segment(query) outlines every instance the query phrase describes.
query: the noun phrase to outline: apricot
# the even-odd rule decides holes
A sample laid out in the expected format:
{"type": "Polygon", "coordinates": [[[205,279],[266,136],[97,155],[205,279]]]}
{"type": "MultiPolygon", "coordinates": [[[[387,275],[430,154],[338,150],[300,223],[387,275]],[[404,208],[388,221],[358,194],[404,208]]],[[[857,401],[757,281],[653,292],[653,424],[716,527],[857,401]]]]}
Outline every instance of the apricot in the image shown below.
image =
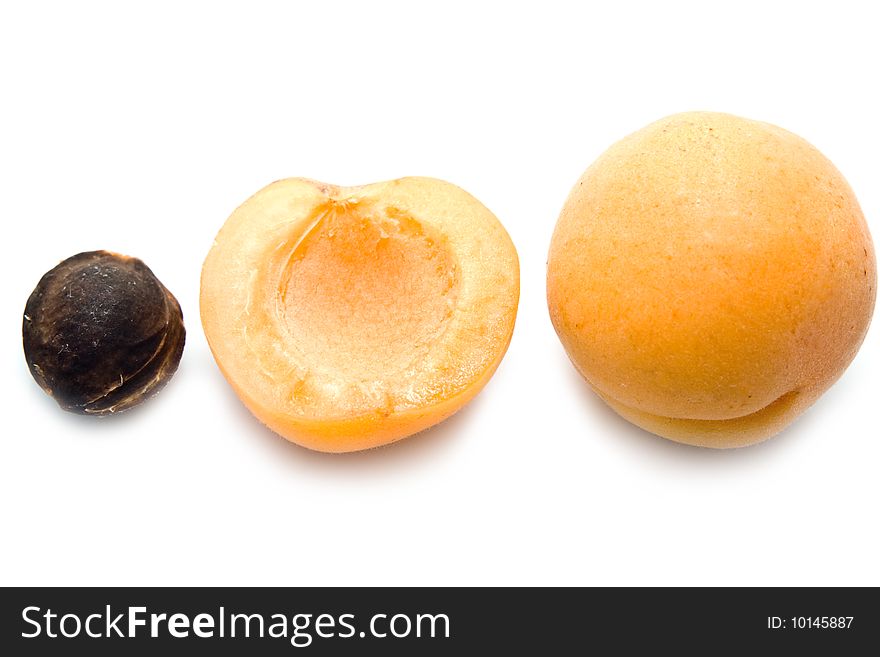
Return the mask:
{"type": "Polygon", "coordinates": [[[717,113],[686,113],[662,119],[614,144],[587,169],[568,197],[553,234],[547,269],[547,298],[552,322],[571,360],[595,392],[616,412],[641,428],[672,440],[707,447],[737,447],[759,442],[779,432],[808,408],[841,376],[863,341],[875,305],[876,263],[869,230],[852,190],[833,164],[802,138],[773,125],[717,113]]]}
{"type": "Polygon", "coordinates": [[[346,452],[382,445],[416,433],[447,418],[472,399],[489,380],[506,352],[513,330],[520,290],[517,251],[497,218],[475,198],[454,185],[439,180],[413,177],[358,187],[340,187],[295,177],[270,184],[240,206],[220,230],[202,268],[200,306],[205,334],[219,368],[247,408],[268,427],[289,440],[312,449],[329,452],[346,452]]]}

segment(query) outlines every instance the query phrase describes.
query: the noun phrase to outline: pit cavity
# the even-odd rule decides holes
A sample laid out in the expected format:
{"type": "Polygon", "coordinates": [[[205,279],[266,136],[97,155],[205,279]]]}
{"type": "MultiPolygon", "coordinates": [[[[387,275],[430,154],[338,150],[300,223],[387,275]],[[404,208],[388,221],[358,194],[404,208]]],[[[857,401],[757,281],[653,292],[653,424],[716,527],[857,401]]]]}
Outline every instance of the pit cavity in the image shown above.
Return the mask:
{"type": "Polygon", "coordinates": [[[333,203],[323,210],[304,236],[296,242],[279,282],[279,308],[290,339],[297,347],[302,367],[312,374],[321,374],[337,381],[365,385],[387,380],[405,387],[407,376],[419,368],[452,316],[458,295],[459,274],[455,259],[444,237],[433,228],[393,208],[374,208],[352,203],[333,203]]]}

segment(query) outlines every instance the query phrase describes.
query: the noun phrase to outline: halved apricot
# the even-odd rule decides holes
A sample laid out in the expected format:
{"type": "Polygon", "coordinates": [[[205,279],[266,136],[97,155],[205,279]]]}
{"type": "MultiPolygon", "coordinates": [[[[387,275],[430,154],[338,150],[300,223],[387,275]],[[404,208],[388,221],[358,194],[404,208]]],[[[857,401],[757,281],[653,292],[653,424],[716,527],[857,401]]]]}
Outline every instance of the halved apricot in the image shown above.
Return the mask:
{"type": "Polygon", "coordinates": [[[519,292],[518,258],[511,240],[497,218],[475,198],[452,184],[429,178],[407,178],[359,187],[341,187],[295,178],[274,182],[250,198],[231,215],[217,236],[202,268],[200,305],[203,325],[213,355],[229,383],[253,414],[275,432],[296,443],[319,451],[344,452],[373,447],[403,438],[444,420],[472,399],[489,380],[505,353],[513,331],[519,292]]]}

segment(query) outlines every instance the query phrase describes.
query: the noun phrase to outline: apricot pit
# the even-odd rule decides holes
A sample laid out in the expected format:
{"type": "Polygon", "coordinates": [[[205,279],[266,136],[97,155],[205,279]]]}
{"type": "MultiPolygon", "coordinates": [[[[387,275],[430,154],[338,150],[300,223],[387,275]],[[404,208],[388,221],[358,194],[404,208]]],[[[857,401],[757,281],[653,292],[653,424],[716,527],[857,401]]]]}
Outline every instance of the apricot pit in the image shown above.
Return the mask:
{"type": "Polygon", "coordinates": [[[30,372],[39,385],[65,410],[92,415],[103,415],[119,412],[135,406],[161,389],[176,371],[184,348],[185,334],[182,313],[178,302],[141,260],[105,251],[79,253],[65,260],[44,275],[28,299],[23,317],[23,348],[30,372]]]}

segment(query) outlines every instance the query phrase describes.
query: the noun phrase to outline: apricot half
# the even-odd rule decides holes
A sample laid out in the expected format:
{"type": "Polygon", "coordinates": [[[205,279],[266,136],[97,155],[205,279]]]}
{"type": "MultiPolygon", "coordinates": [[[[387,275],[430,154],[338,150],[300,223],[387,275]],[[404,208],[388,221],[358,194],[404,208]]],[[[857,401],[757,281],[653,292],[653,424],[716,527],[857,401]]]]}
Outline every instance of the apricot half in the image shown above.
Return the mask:
{"type": "Polygon", "coordinates": [[[821,396],[842,374],[863,341],[875,304],[876,264],[869,230],[852,190],[834,166],[805,140],[776,126],[717,113],[690,113],[671,116],[630,135],[610,148],[580,178],[562,209],[550,246],[547,277],[548,303],[553,324],[572,362],[599,396],[624,418],[649,431],[676,441],[711,447],[736,447],[758,442],[779,432],[821,396]]]}
{"type": "Polygon", "coordinates": [[[277,181],[255,194],[234,212],[221,229],[203,265],[200,299],[202,322],[212,352],[225,377],[250,411],[277,434],[306,447],[331,453],[359,450],[395,441],[442,421],[474,397],[494,373],[511,340],[519,294],[518,257],[509,236],[495,216],[472,196],[452,184],[429,178],[407,178],[359,187],[341,187],[295,178],[277,181]]]}

